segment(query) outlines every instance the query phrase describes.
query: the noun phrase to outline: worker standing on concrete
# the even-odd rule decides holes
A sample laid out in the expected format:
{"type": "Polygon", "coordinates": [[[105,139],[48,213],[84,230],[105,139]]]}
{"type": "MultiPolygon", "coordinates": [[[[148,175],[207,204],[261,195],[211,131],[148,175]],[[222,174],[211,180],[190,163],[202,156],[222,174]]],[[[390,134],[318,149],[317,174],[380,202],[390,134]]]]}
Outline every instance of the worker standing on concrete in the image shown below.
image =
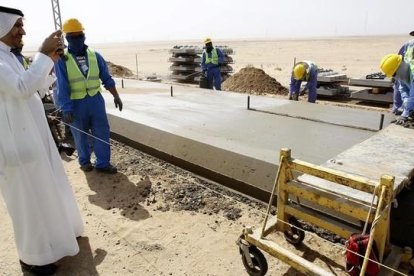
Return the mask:
{"type": "MultiPolygon", "coordinates": [[[[403,102],[401,96],[399,86],[400,88],[400,82],[396,79],[393,88],[394,88],[393,95],[393,104],[392,113],[396,114],[397,115],[401,115],[402,111],[402,106],[403,102]]],[[[401,48],[398,53],[404,57],[404,61],[408,63],[414,62],[414,39],[405,43],[401,48]]],[[[410,36],[414,36],[414,31],[410,32],[410,36]]]]}
{"type": "Polygon", "coordinates": [[[208,82],[208,89],[213,89],[213,82],[215,90],[221,90],[221,72],[220,67],[224,65],[224,56],[222,51],[218,48],[213,46],[212,42],[210,38],[206,38],[204,41],[205,45],[205,49],[203,52],[201,65],[203,73],[206,77],[208,82]]]}
{"type": "Polygon", "coordinates": [[[117,168],[110,164],[110,146],[109,142],[110,134],[110,130],[105,108],[104,98],[101,94],[101,81],[106,89],[113,95],[114,99],[115,107],[122,111],[123,104],[115,86],[115,82],[109,73],[107,65],[103,57],[85,44],[85,38],[84,29],[81,23],[75,17],[65,21],[62,28],[68,43],[68,48],[55,67],[58,83],[58,102],[62,109],[64,121],[70,124],[72,133],[78,153],[78,159],[81,169],[86,172],[93,170],[93,166],[90,159],[91,155],[90,146],[88,142],[88,133],[91,132],[93,136],[93,148],[96,158],[96,162],[95,167],[98,172],[113,174],[117,173],[117,168]]]}
{"type": "Polygon", "coordinates": [[[414,68],[414,63],[405,61],[403,56],[398,54],[388,54],[381,59],[380,67],[383,73],[389,78],[394,78],[399,81],[399,86],[398,88],[401,95],[402,102],[402,106],[403,110],[401,116],[396,120],[396,124],[405,126],[409,126],[409,121],[412,120],[413,113],[414,109],[414,82],[413,78],[414,68]]]}
{"type": "Polygon", "coordinates": [[[289,100],[294,100],[298,101],[299,95],[303,93],[308,89],[308,102],[315,103],[317,96],[317,77],[318,73],[317,70],[317,66],[313,63],[309,61],[302,61],[295,64],[292,73],[290,87],[289,100]],[[306,81],[307,83],[304,89],[300,91],[302,81],[306,81]]]}
{"type": "Polygon", "coordinates": [[[0,189],[13,225],[15,241],[22,270],[33,275],[54,275],[57,268],[53,263],[66,256],[72,256],[80,252],[76,237],[81,235],[83,231],[83,222],[72,191],[47,123],[43,106],[37,91],[51,85],[48,81],[49,72],[59,57],[57,50],[62,47],[61,42],[61,31],[56,31],[46,38],[36,54],[30,67],[26,70],[10,50],[19,46],[22,38],[25,34],[22,11],[10,8],[0,7],[0,127],[1,131],[0,148],[0,189]]]}

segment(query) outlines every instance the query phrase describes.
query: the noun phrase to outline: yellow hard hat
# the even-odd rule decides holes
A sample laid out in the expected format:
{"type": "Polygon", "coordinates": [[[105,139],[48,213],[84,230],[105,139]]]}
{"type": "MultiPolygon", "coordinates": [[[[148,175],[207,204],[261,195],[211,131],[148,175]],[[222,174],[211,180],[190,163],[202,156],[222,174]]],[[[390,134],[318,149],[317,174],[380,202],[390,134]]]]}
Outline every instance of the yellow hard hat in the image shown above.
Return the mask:
{"type": "Polygon", "coordinates": [[[299,63],[295,65],[293,71],[293,75],[294,79],[298,80],[302,80],[304,78],[306,71],[306,69],[304,65],[305,64],[299,63]]]}
{"type": "Polygon", "coordinates": [[[84,29],[82,25],[79,20],[78,20],[74,18],[69,18],[71,19],[66,20],[63,25],[62,30],[65,33],[82,32],[84,29]]]}
{"type": "Polygon", "coordinates": [[[402,61],[402,55],[396,54],[388,54],[382,58],[380,65],[380,67],[383,73],[389,78],[393,77],[400,65],[402,61]]]}
{"type": "Polygon", "coordinates": [[[204,44],[211,43],[212,42],[211,38],[205,38],[204,43],[204,44]]]}

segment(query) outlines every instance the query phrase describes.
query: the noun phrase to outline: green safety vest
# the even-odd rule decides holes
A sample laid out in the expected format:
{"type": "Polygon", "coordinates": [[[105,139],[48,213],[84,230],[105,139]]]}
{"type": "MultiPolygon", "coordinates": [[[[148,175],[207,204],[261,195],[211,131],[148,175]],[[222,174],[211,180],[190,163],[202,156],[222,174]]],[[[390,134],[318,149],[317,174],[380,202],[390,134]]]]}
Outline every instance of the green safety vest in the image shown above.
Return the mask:
{"type": "Polygon", "coordinates": [[[211,52],[211,58],[207,56],[209,55],[208,54],[206,50],[205,52],[205,64],[213,63],[212,64],[218,65],[218,56],[216,48],[214,47],[211,52]]]}
{"type": "Polygon", "coordinates": [[[72,55],[65,51],[66,61],[66,65],[70,90],[70,96],[71,100],[77,100],[82,99],[86,97],[86,95],[93,96],[97,94],[100,90],[101,83],[99,77],[99,69],[95,52],[89,48],[87,51],[87,59],[89,66],[88,73],[86,79],[72,55]]]}
{"type": "Polygon", "coordinates": [[[410,44],[407,48],[404,57],[404,61],[410,65],[411,71],[412,72],[414,72],[414,60],[413,55],[414,47],[414,43],[410,43],[410,44]]]}
{"type": "Polygon", "coordinates": [[[29,66],[29,64],[25,57],[23,57],[23,67],[27,70],[29,66]]]}

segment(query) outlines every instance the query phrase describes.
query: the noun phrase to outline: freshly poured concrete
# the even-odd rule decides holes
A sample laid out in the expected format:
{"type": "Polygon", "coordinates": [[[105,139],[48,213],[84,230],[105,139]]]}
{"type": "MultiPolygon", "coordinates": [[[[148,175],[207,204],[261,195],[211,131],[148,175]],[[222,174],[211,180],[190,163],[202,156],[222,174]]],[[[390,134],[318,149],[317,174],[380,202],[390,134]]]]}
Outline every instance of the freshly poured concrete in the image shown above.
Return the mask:
{"type": "MultiPolygon", "coordinates": [[[[121,112],[114,108],[112,97],[106,93],[107,106],[112,132],[143,145],[232,179],[269,191],[272,187],[277,168],[279,152],[280,148],[291,148],[293,157],[317,164],[321,164],[372,136],[379,127],[380,112],[297,102],[257,96],[251,97],[251,107],[259,111],[247,110],[247,95],[236,93],[220,92],[174,85],[174,97],[170,96],[170,85],[130,80],[124,80],[125,89],[121,89],[121,83],[118,79],[118,85],[125,109],[121,112]],[[337,126],[342,124],[348,127],[337,126]]],[[[388,125],[392,117],[386,113],[384,126],[388,125]]]]}

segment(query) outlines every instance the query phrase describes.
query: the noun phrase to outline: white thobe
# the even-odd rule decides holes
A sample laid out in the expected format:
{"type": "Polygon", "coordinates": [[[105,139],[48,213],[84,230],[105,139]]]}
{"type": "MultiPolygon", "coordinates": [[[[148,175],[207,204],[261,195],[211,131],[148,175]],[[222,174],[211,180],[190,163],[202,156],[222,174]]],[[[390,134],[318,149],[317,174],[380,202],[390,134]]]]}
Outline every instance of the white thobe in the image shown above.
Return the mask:
{"type": "Polygon", "coordinates": [[[42,103],[37,91],[49,86],[48,76],[53,66],[53,61],[44,54],[37,53],[29,69],[25,70],[16,57],[10,52],[10,48],[0,41],[0,189],[12,220],[17,250],[19,257],[23,262],[34,265],[43,265],[55,262],[63,257],[75,255],[80,251],[75,237],[82,235],[84,228],[80,213],[62,163],[48,125],[42,103]]]}

